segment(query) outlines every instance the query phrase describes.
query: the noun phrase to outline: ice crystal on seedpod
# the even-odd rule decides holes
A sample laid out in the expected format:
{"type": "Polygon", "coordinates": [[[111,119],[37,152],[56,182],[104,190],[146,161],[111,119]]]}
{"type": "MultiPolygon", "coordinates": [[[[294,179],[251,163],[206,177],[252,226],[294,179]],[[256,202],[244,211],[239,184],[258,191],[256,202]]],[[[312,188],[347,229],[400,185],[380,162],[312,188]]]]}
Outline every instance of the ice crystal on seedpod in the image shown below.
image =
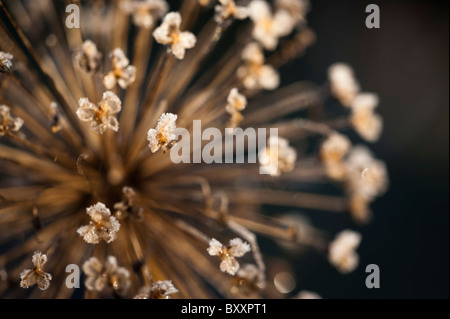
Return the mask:
{"type": "Polygon", "coordinates": [[[0,105],[0,137],[4,135],[8,132],[18,132],[21,128],[23,126],[24,122],[20,117],[13,117],[10,112],[10,108],[8,106],[4,105],[0,105]]]}
{"type": "Polygon", "coordinates": [[[220,5],[216,5],[215,8],[216,14],[215,18],[216,22],[221,23],[231,18],[242,20],[248,17],[249,11],[247,7],[237,6],[234,0],[219,0],[220,5]]]}
{"type": "Polygon", "coordinates": [[[32,257],[33,269],[24,269],[20,275],[20,286],[23,288],[28,288],[36,284],[37,284],[40,290],[46,290],[50,286],[50,282],[52,278],[51,274],[45,272],[44,267],[47,262],[47,256],[36,250],[32,257]]]}
{"type": "Polygon", "coordinates": [[[241,56],[245,63],[245,64],[238,69],[237,72],[238,77],[242,79],[245,88],[250,89],[260,89],[273,90],[277,88],[279,84],[279,76],[276,70],[272,66],[264,64],[265,60],[263,53],[258,43],[252,42],[243,49],[241,56]]]}
{"type": "Polygon", "coordinates": [[[81,50],[75,54],[74,59],[80,68],[87,73],[91,73],[99,71],[101,67],[101,63],[102,55],[98,50],[96,45],[92,40],[87,40],[83,42],[81,50]]]}
{"type": "Polygon", "coordinates": [[[85,283],[85,285],[88,290],[102,292],[106,287],[110,287],[120,295],[124,295],[130,287],[129,271],[123,267],[119,267],[115,256],[108,256],[104,265],[95,257],[92,257],[83,264],[82,268],[87,277],[85,283]]]}
{"type": "Polygon", "coordinates": [[[135,0],[131,1],[122,1],[120,4],[120,8],[125,12],[132,15],[132,21],[136,26],[148,29],[153,28],[157,20],[164,16],[168,10],[168,6],[166,1],[162,0],[146,0],[140,1],[135,0]]]}
{"type": "Polygon", "coordinates": [[[79,107],[76,113],[81,121],[90,122],[90,126],[92,130],[100,134],[104,134],[108,130],[116,131],[117,132],[119,128],[119,123],[115,115],[121,110],[121,101],[112,91],[105,91],[103,95],[102,99],[98,105],[92,103],[86,98],[80,98],[79,103],[79,107]]]}
{"type": "Polygon", "coordinates": [[[158,121],[157,125],[155,129],[150,129],[147,134],[147,139],[152,153],[154,153],[161,148],[168,148],[172,141],[173,141],[177,138],[175,134],[177,115],[170,113],[163,113],[160,117],[158,121]]]}
{"type": "Polygon", "coordinates": [[[103,83],[106,89],[111,90],[116,86],[116,82],[122,89],[125,89],[135,81],[136,72],[136,68],[130,64],[128,59],[120,48],[116,48],[110,55],[112,59],[113,70],[111,71],[103,77],[103,83]]]}
{"type": "Polygon", "coordinates": [[[254,23],[253,35],[254,39],[258,41],[263,45],[265,49],[274,50],[278,44],[279,37],[280,38],[287,35],[292,32],[295,22],[292,16],[286,10],[279,10],[272,14],[269,3],[261,0],[253,0],[249,6],[249,14],[251,19],[254,23]]]}
{"type": "Polygon", "coordinates": [[[357,268],[359,261],[359,257],[356,251],[361,241],[361,235],[357,232],[349,230],[344,230],[335,237],[334,241],[330,243],[329,248],[329,259],[330,263],[334,265],[340,272],[345,274],[351,272],[357,268]]]}
{"type": "Polygon", "coordinates": [[[250,251],[251,249],[249,244],[244,242],[239,238],[235,238],[230,241],[228,247],[224,246],[217,240],[213,238],[209,243],[208,253],[212,256],[219,256],[222,261],[220,265],[220,270],[227,273],[231,275],[235,275],[239,268],[239,264],[235,258],[238,257],[242,257],[246,253],[250,251]]]}
{"type": "Polygon", "coordinates": [[[89,225],[82,226],[76,232],[88,243],[94,244],[98,244],[103,239],[106,243],[110,243],[117,238],[117,233],[120,227],[120,224],[114,216],[112,216],[110,211],[103,203],[99,202],[98,203],[87,208],[86,212],[91,218],[89,225]]]}
{"type": "Polygon", "coordinates": [[[0,71],[3,72],[10,72],[13,66],[13,64],[11,60],[13,59],[13,55],[9,53],[1,51],[0,52],[0,71]]]}
{"type": "Polygon", "coordinates": [[[382,117],[375,113],[375,109],[379,102],[378,96],[376,94],[368,93],[361,93],[356,95],[351,105],[352,111],[351,118],[351,122],[355,130],[359,133],[361,137],[370,142],[374,142],[378,140],[382,131],[383,126],[383,122],[382,117]]]}
{"type": "Polygon", "coordinates": [[[259,162],[265,173],[274,176],[279,176],[283,172],[288,172],[294,170],[295,163],[297,156],[295,149],[289,146],[289,141],[283,138],[271,136],[267,142],[267,146],[260,151],[259,158],[259,162]]]}
{"type": "Polygon", "coordinates": [[[184,58],[186,49],[194,48],[196,41],[196,37],[190,32],[185,31],[181,33],[180,29],[181,21],[182,21],[181,16],[178,12],[169,12],[164,18],[162,24],[152,33],[157,42],[161,44],[168,45],[171,49],[170,51],[176,58],[181,60],[184,58]]]}

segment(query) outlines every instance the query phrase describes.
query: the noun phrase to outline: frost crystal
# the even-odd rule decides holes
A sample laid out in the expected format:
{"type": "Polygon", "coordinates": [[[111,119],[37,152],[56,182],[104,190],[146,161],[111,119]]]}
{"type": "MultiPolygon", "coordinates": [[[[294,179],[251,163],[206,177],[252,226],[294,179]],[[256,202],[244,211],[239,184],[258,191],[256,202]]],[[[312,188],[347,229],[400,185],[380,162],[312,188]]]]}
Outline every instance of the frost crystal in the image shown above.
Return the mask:
{"type": "Polygon", "coordinates": [[[353,271],[358,266],[359,258],[358,254],[355,251],[358,247],[361,241],[361,235],[357,232],[349,230],[344,230],[337,235],[333,242],[330,243],[329,248],[329,259],[330,263],[334,265],[342,273],[348,273],[353,271]]]}
{"type": "Polygon", "coordinates": [[[83,264],[82,268],[87,277],[85,283],[86,289],[93,291],[103,291],[107,285],[108,286],[121,295],[126,293],[131,283],[129,278],[130,276],[129,271],[123,267],[118,266],[116,257],[112,256],[108,256],[104,265],[95,257],[92,257],[83,264]]]}
{"type": "Polygon", "coordinates": [[[153,28],[157,20],[166,14],[168,10],[168,6],[165,0],[149,0],[139,1],[133,0],[135,1],[123,2],[120,3],[120,8],[125,12],[132,15],[132,21],[136,26],[149,29],[149,28],[153,28]]]}
{"type": "Polygon", "coordinates": [[[239,264],[235,258],[236,257],[242,257],[246,253],[250,251],[251,249],[249,244],[244,242],[239,238],[235,238],[230,241],[228,247],[223,246],[219,241],[213,238],[209,243],[208,253],[212,256],[219,256],[222,261],[220,265],[220,269],[222,272],[226,272],[231,275],[235,275],[239,268],[239,264]]]}
{"type": "Polygon", "coordinates": [[[0,71],[3,72],[10,72],[13,66],[12,62],[13,56],[12,54],[6,52],[0,51],[0,71]]]}
{"type": "Polygon", "coordinates": [[[122,89],[125,89],[135,81],[136,72],[136,68],[130,64],[128,59],[120,48],[116,48],[111,54],[110,56],[112,59],[113,70],[104,76],[103,81],[104,86],[110,90],[116,86],[116,82],[122,89]]]}
{"type": "Polygon", "coordinates": [[[350,140],[344,135],[337,133],[332,133],[324,142],[321,147],[320,154],[325,166],[326,170],[328,176],[335,179],[342,179],[345,175],[345,167],[342,160],[349,150],[350,150],[351,144],[350,140]]]}
{"type": "Polygon", "coordinates": [[[156,281],[156,282],[152,284],[151,289],[152,298],[155,299],[170,299],[172,294],[175,294],[179,292],[174,286],[170,280],[166,280],[164,281],[156,281]]]}
{"type": "Polygon", "coordinates": [[[79,103],[79,107],[76,112],[78,117],[81,121],[90,122],[92,130],[100,134],[104,134],[108,130],[118,131],[119,125],[116,115],[121,109],[121,101],[112,91],[105,91],[103,95],[102,99],[98,105],[93,104],[86,98],[80,98],[79,103]]]}
{"type": "Polygon", "coordinates": [[[360,89],[359,84],[355,78],[352,68],[348,65],[343,63],[335,63],[329,67],[328,72],[328,77],[330,82],[330,86],[331,92],[345,107],[350,107],[353,100],[358,93],[360,89]]]}
{"type": "Polygon", "coordinates": [[[0,137],[4,135],[8,132],[16,132],[20,130],[23,125],[24,121],[21,118],[17,117],[12,117],[10,113],[10,109],[8,106],[4,105],[0,105],[0,137]]]}
{"type": "Polygon", "coordinates": [[[94,42],[90,40],[85,40],[87,41],[83,42],[81,50],[76,53],[74,57],[75,61],[81,69],[88,73],[96,72],[100,70],[102,54],[98,50],[94,42]]]}
{"type": "Polygon", "coordinates": [[[289,146],[288,140],[279,137],[275,137],[271,136],[268,141],[268,145],[260,151],[259,158],[260,166],[264,168],[264,171],[272,176],[279,176],[283,172],[288,172],[294,170],[295,163],[297,156],[295,149],[289,146]],[[277,152],[273,149],[277,148],[279,150],[277,152]]]}
{"type": "Polygon", "coordinates": [[[229,125],[234,128],[238,126],[241,121],[242,121],[243,117],[240,111],[244,110],[247,104],[247,100],[245,96],[239,93],[237,88],[233,88],[230,92],[227,99],[226,112],[230,114],[231,116],[230,124],[229,125]]]}
{"type": "Polygon", "coordinates": [[[305,17],[309,9],[309,1],[307,0],[276,0],[275,3],[275,7],[279,9],[280,10],[284,10],[288,13],[289,13],[296,23],[300,23],[305,21],[305,17]]]}
{"type": "Polygon", "coordinates": [[[98,244],[102,238],[106,243],[110,243],[116,239],[120,224],[114,216],[112,216],[110,211],[103,203],[99,202],[97,204],[93,205],[86,209],[87,213],[91,218],[89,225],[82,226],[76,231],[87,243],[98,244]]]}
{"type": "Polygon", "coordinates": [[[183,59],[185,55],[185,50],[189,49],[194,47],[196,42],[196,37],[190,32],[181,32],[180,30],[181,20],[182,22],[181,15],[177,12],[169,12],[164,18],[162,23],[153,33],[154,37],[158,43],[170,46],[172,54],[178,59],[183,59]]]}
{"type": "Polygon", "coordinates": [[[172,141],[176,140],[177,136],[174,132],[176,128],[177,115],[170,113],[163,113],[160,117],[158,121],[157,125],[155,129],[150,129],[147,134],[147,139],[149,142],[149,146],[153,154],[161,148],[161,147],[166,148],[169,146],[172,141]]]}
{"type": "Polygon", "coordinates": [[[361,137],[370,142],[374,142],[378,140],[382,131],[383,125],[382,117],[374,112],[379,102],[378,96],[376,94],[366,93],[361,93],[356,96],[352,102],[352,109],[351,122],[355,130],[359,133],[361,137]]]}
{"type": "Polygon", "coordinates": [[[279,76],[276,70],[271,65],[264,65],[264,56],[261,49],[257,43],[252,42],[246,46],[242,52],[242,58],[246,64],[238,68],[237,73],[238,77],[242,80],[246,89],[260,89],[273,90],[277,88],[279,84],[279,76]]]}
{"type": "Polygon", "coordinates": [[[36,251],[33,255],[32,259],[33,267],[32,269],[24,269],[20,275],[20,286],[23,288],[28,288],[36,284],[37,284],[40,290],[46,290],[50,286],[50,282],[52,278],[51,274],[44,272],[44,266],[47,261],[47,256],[38,251],[36,251]]]}
{"type": "Polygon", "coordinates": [[[279,38],[287,35],[292,32],[295,24],[295,20],[290,13],[283,9],[279,10],[273,15],[272,14],[270,6],[266,1],[254,0],[249,4],[249,14],[251,19],[254,23],[253,35],[254,39],[258,41],[263,45],[265,49],[274,50],[278,44],[278,40],[279,38]]]}
{"type": "Polygon", "coordinates": [[[236,18],[234,19],[242,20],[248,17],[249,12],[247,7],[237,6],[234,0],[219,0],[220,5],[216,5],[215,8],[216,13],[215,18],[216,22],[221,23],[231,18],[236,18]]]}

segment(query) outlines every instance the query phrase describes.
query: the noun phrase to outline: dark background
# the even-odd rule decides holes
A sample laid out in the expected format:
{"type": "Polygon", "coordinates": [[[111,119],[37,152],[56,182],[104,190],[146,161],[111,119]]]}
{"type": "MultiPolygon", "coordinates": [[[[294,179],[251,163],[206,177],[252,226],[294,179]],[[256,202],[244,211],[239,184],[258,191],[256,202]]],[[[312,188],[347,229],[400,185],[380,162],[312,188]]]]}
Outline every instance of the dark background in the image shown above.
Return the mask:
{"type": "Polygon", "coordinates": [[[364,238],[360,248],[360,266],[353,274],[343,276],[312,255],[310,263],[299,263],[297,267],[297,282],[300,287],[316,291],[325,298],[449,298],[449,167],[449,79],[448,2],[402,1],[348,1],[312,0],[308,21],[317,36],[317,43],[308,50],[304,57],[288,66],[294,68],[299,77],[319,83],[325,83],[328,66],[335,62],[346,62],[353,66],[363,91],[378,93],[381,100],[378,111],[384,118],[384,132],[380,141],[370,146],[376,156],[386,161],[390,177],[390,190],[372,205],[375,218],[371,224],[360,228],[348,221],[344,226],[361,231],[364,238]],[[381,289],[367,289],[365,285],[365,266],[371,262],[380,266],[381,289]],[[365,8],[370,2],[380,6],[381,29],[367,29],[365,25],[365,8]]]}

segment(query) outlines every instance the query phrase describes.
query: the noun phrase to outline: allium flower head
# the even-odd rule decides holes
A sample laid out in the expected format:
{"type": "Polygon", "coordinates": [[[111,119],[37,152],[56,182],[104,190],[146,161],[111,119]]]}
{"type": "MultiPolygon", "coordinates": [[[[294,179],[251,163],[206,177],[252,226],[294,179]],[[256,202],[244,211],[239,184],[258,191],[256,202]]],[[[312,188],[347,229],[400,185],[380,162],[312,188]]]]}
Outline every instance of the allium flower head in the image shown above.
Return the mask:
{"type": "Polygon", "coordinates": [[[148,29],[153,28],[157,20],[162,17],[166,14],[168,10],[168,6],[166,0],[145,0],[141,1],[137,0],[133,0],[131,1],[122,1],[120,4],[120,8],[125,12],[132,15],[132,21],[136,26],[148,29]]]}
{"type": "Polygon", "coordinates": [[[123,267],[119,267],[115,256],[108,256],[104,265],[95,257],[92,257],[83,264],[82,268],[87,277],[85,283],[85,285],[88,290],[100,292],[109,287],[120,295],[122,295],[126,293],[130,286],[129,274],[128,270],[123,267]]]}
{"type": "Polygon", "coordinates": [[[4,135],[8,132],[16,132],[20,130],[24,123],[24,121],[19,117],[13,117],[10,112],[10,108],[8,106],[4,105],[0,105],[0,137],[4,135]]]}
{"type": "Polygon", "coordinates": [[[279,38],[287,35],[292,32],[295,22],[292,16],[286,10],[279,10],[272,15],[270,6],[268,2],[260,0],[254,0],[249,4],[250,19],[254,22],[253,37],[263,45],[265,49],[274,50],[278,44],[278,40],[279,38]]]}
{"type": "Polygon", "coordinates": [[[86,212],[91,218],[89,225],[83,226],[78,229],[77,232],[87,243],[94,244],[98,244],[100,240],[104,240],[107,244],[113,241],[117,238],[117,233],[120,227],[120,224],[114,216],[111,216],[111,212],[104,204],[100,202],[87,208],[86,212]]]}
{"type": "Polygon", "coordinates": [[[50,286],[50,282],[52,279],[52,275],[44,271],[44,267],[47,261],[47,256],[38,251],[36,251],[33,255],[32,259],[33,267],[32,269],[24,269],[20,275],[20,286],[23,288],[28,288],[36,284],[37,284],[40,290],[46,290],[50,286]]]}
{"type": "Polygon", "coordinates": [[[136,73],[136,69],[133,65],[129,65],[129,61],[122,50],[123,49],[117,48],[110,55],[112,59],[113,70],[106,74],[103,79],[103,83],[108,90],[112,89],[116,86],[116,82],[122,89],[125,89],[135,81],[136,73]]]}
{"type": "MultiPolygon", "coordinates": [[[[310,211],[348,213],[357,221],[367,220],[372,202],[387,189],[386,168],[371,156],[361,156],[346,140],[344,133],[351,125],[364,137],[370,129],[359,116],[376,116],[359,95],[359,86],[349,66],[331,67],[329,84],[291,78],[281,82],[279,71],[294,59],[306,53],[314,37],[305,17],[307,0],[281,0],[275,1],[219,0],[164,1],[160,0],[77,1],[80,11],[80,28],[69,28],[63,23],[51,23],[69,15],[58,1],[47,1],[36,10],[37,1],[0,0],[0,35],[4,49],[14,53],[14,68],[9,53],[0,52],[0,297],[67,298],[81,294],[86,298],[279,298],[281,291],[272,283],[280,272],[294,275],[290,262],[286,254],[274,251],[266,258],[268,246],[259,244],[273,241],[282,248],[327,251],[329,232],[305,219],[302,213],[310,211]],[[65,289],[65,267],[71,264],[82,265],[85,277],[79,289],[65,289]],[[45,255],[36,253],[33,268],[22,272],[21,285],[16,281],[27,257],[40,250],[51,256],[44,269],[45,255]],[[233,128],[232,156],[227,155],[229,126],[233,128]],[[214,163],[207,163],[203,155],[214,145],[214,163]],[[335,97],[346,107],[339,114],[333,110],[335,97]],[[202,135],[209,128],[217,134],[208,142],[202,135]],[[202,138],[198,138],[196,120],[201,120],[202,138]],[[176,164],[173,155],[183,156],[183,160],[176,164]],[[331,169],[339,166],[340,177],[331,169]],[[300,218],[287,218],[287,211],[300,218]],[[216,239],[233,239],[223,244],[216,239]],[[250,20],[240,22],[249,13],[250,20]]],[[[330,250],[331,261],[346,271],[354,266],[357,256],[352,249],[337,249],[332,243],[330,250]]],[[[297,262],[309,263],[305,253],[297,262]]],[[[294,295],[305,287],[297,286],[294,295]]]]}
{"type": "Polygon", "coordinates": [[[162,23],[153,33],[154,37],[158,43],[170,46],[171,52],[176,58],[181,60],[184,58],[186,49],[190,49],[194,47],[196,42],[196,37],[191,32],[183,31],[185,32],[180,31],[180,27],[182,19],[180,14],[177,12],[169,12],[164,18],[162,23]]]}
{"type": "Polygon", "coordinates": [[[81,98],[79,101],[79,107],[77,111],[78,118],[82,121],[90,122],[92,130],[100,134],[103,134],[109,130],[115,131],[117,132],[119,128],[119,123],[117,120],[116,115],[121,109],[121,101],[112,91],[107,91],[103,93],[102,99],[97,106],[92,103],[86,98],[81,98]]]}
{"type": "Polygon", "coordinates": [[[164,148],[169,146],[171,142],[175,140],[176,138],[175,132],[176,126],[177,115],[170,113],[163,113],[160,117],[158,121],[157,125],[155,129],[150,129],[147,134],[147,139],[149,142],[149,146],[153,154],[162,147],[164,148]]]}
{"type": "Polygon", "coordinates": [[[361,236],[359,233],[349,230],[344,230],[338,234],[334,240],[329,246],[329,259],[330,263],[334,265],[341,272],[345,274],[353,271],[358,266],[359,260],[359,256],[355,251],[358,247],[361,241],[361,236]]]}
{"type": "Polygon", "coordinates": [[[230,241],[228,246],[224,246],[217,240],[213,238],[209,244],[208,253],[212,256],[219,256],[222,261],[220,265],[220,270],[234,276],[239,269],[239,264],[235,257],[241,257],[245,254],[251,250],[250,245],[244,242],[239,238],[235,238],[230,241]]]}

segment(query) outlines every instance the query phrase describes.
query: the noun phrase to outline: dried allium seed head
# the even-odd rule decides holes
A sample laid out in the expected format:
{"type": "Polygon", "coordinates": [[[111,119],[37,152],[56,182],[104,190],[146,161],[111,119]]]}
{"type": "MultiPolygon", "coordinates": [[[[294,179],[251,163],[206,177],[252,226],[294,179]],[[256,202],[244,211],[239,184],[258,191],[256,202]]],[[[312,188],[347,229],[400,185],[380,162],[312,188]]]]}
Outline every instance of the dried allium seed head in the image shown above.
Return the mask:
{"type": "Polygon", "coordinates": [[[20,286],[23,288],[28,288],[36,284],[37,284],[40,290],[46,290],[50,286],[50,282],[52,278],[51,274],[45,272],[44,267],[47,261],[47,256],[36,250],[32,257],[33,269],[24,269],[20,275],[20,286]]]}
{"type": "Polygon", "coordinates": [[[74,55],[74,59],[78,66],[84,71],[88,73],[91,73],[99,71],[101,67],[102,54],[99,52],[95,43],[90,40],[87,40],[83,42],[81,50],[74,55]]]}
{"type": "Polygon", "coordinates": [[[249,11],[247,7],[237,6],[234,0],[219,0],[220,4],[215,6],[216,16],[215,14],[215,19],[217,23],[222,23],[232,18],[242,20],[248,17],[249,11]]]}
{"type": "Polygon", "coordinates": [[[181,33],[180,29],[181,21],[182,21],[181,16],[178,12],[169,12],[164,18],[162,24],[152,33],[156,41],[161,44],[167,45],[171,48],[171,53],[178,59],[182,60],[184,58],[186,49],[194,48],[196,41],[196,37],[190,32],[185,31],[181,33]]]}
{"type": "Polygon", "coordinates": [[[103,77],[103,83],[105,87],[110,90],[116,86],[116,82],[122,89],[128,88],[135,81],[136,75],[136,68],[129,64],[129,60],[125,55],[122,49],[117,48],[109,55],[112,59],[113,70],[111,71],[103,77]]]}
{"type": "Polygon", "coordinates": [[[120,227],[120,224],[114,216],[112,216],[110,211],[103,203],[99,202],[96,204],[91,206],[86,209],[87,214],[92,218],[89,224],[81,227],[76,232],[88,243],[97,244],[103,239],[106,243],[110,243],[117,238],[117,233],[120,227]]]}
{"type": "Polygon", "coordinates": [[[18,132],[21,128],[23,126],[24,122],[20,117],[15,117],[11,116],[10,109],[8,106],[4,105],[0,105],[0,137],[4,135],[8,132],[18,132]]]}
{"type": "Polygon", "coordinates": [[[359,257],[355,250],[357,249],[361,241],[361,234],[350,230],[344,230],[335,237],[334,241],[330,243],[329,248],[329,259],[330,263],[334,265],[341,273],[345,274],[353,271],[358,265],[359,257]]]}
{"type": "Polygon", "coordinates": [[[328,77],[330,82],[330,86],[331,92],[345,107],[350,107],[353,100],[358,93],[360,89],[359,84],[355,78],[352,68],[348,65],[343,63],[335,63],[329,67],[328,72],[328,77]]]}
{"type": "Polygon", "coordinates": [[[264,65],[264,56],[262,51],[258,44],[254,42],[252,42],[245,47],[242,52],[242,58],[246,63],[242,66],[238,68],[237,73],[238,77],[243,81],[245,88],[250,89],[260,89],[273,90],[277,88],[279,84],[279,76],[276,70],[271,65],[264,65]]]}
{"type": "Polygon", "coordinates": [[[107,130],[112,130],[117,132],[119,128],[119,124],[115,115],[121,110],[121,101],[112,91],[107,91],[103,93],[102,99],[99,103],[98,106],[92,103],[86,98],[80,98],[79,103],[79,107],[77,110],[77,116],[81,121],[90,122],[92,130],[100,134],[104,134],[107,130]]]}
{"type": "Polygon", "coordinates": [[[134,1],[124,2],[124,1],[120,3],[120,8],[125,12],[132,15],[132,21],[136,26],[148,29],[153,28],[155,25],[157,20],[164,16],[168,10],[168,5],[166,1],[162,0],[146,0],[142,1],[132,0],[134,1]]]}
{"type": "Polygon", "coordinates": [[[293,170],[294,168],[297,156],[295,149],[289,146],[289,142],[285,139],[280,137],[275,137],[271,136],[268,141],[267,146],[260,151],[259,160],[260,166],[263,167],[266,173],[272,176],[279,176],[283,172],[288,172],[293,170]],[[273,148],[277,148],[277,152],[271,149],[273,148]]]}
{"type": "Polygon", "coordinates": [[[367,93],[361,93],[356,96],[353,101],[351,105],[352,109],[351,122],[355,130],[359,133],[361,137],[370,142],[374,142],[378,140],[381,134],[383,126],[383,121],[380,115],[376,114],[374,111],[378,104],[379,100],[377,94],[367,93]]]}
{"type": "Polygon", "coordinates": [[[273,16],[272,14],[270,6],[266,1],[254,0],[249,4],[249,14],[251,19],[254,23],[253,35],[254,39],[258,41],[268,50],[273,50],[277,47],[279,38],[287,35],[292,32],[295,24],[294,18],[285,10],[278,10],[273,16]]]}
{"type": "Polygon", "coordinates": [[[13,66],[13,64],[11,60],[13,59],[13,55],[9,53],[1,51],[0,52],[0,71],[3,72],[10,72],[13,66]]]}
{"type": "Polygon", "coordinates": [[[219,256],[222,261],[220,265],[220,270],[234,276],[239,269],[239,264],[235,258],[238,257],[242,257],[246,253],[250,251],[251,249],[249,244],[244,242],[239,238],[235,238],[230,241],[228,247],[223,246],[219,241],[213,238],[209,243],[208,253],[212,256],[219,256]]]}
{"type": "Polygon", "coordinates": [[[175,294],[179,292],[178,289],[176,289],[171,280],[167,280],[163,281],[157,281],[151,285],[151,293],[152,299],[172,299],[171,295],[175,294]]]}
{"type": "Polygon", "coordinates": [[[148,131],[147,138],[152,153],[154,153],[160,149],[161,147],[166,148],[169,146],[172,141],[176,140],[177,137],[175,133],[176,125],[177,115],[170,113],[163,113],[160,117],[158,121],[157,125],[155,129],[151,129],[148,131]]]}
{"type": "Polygon", "coordinates": [[[86,289],[93,291],[102,291],[109,286],[120,295],[124,295],[129,288],[131,283],[129,278],[130,276],[129,272],[126,268],[118,266],[116,257],[112,256],[108,256],[103,266],[96,257],[92,257],[83,264],[82,268],[87,277],[85,283],[86,289]]]}

